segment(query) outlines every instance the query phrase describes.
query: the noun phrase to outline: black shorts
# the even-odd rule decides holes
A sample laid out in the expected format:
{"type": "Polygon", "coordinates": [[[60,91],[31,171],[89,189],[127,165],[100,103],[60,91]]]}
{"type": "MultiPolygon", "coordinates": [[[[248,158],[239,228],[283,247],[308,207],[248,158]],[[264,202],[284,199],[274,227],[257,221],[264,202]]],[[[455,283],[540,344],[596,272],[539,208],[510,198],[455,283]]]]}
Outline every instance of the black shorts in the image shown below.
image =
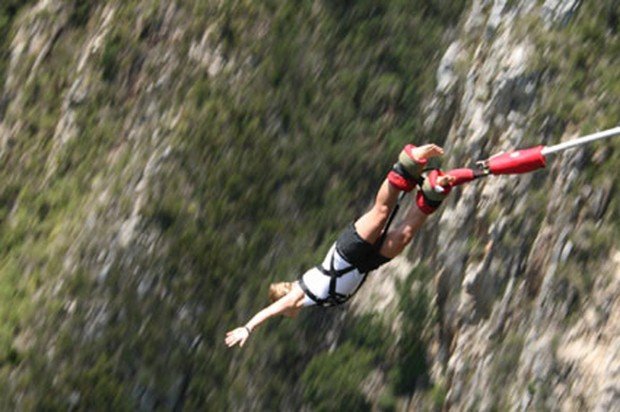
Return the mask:
{"type": "Polygon", "coordinates": [[[376,247],[363,239],[360,236],[355,229],[354,224],[350,224],[346,229],[342,231],[336,242],[336,248],[339,254],[348,262],[355,267],[362,273],[367,273],[388,262],[390,259],[381,255],[376,247]]]}

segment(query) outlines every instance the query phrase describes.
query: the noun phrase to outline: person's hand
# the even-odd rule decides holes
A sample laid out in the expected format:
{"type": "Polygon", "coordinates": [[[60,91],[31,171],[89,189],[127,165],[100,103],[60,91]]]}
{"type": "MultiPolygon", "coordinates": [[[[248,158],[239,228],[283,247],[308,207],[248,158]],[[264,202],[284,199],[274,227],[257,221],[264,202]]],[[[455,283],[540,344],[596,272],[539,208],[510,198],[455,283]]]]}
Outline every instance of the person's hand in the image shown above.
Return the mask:
{"type": "MultiPolygon", "coordinates": [[[[441,194],[441,198],[447,196],[450,192],[452,188],[451,184],[457,179],[452,176],[446,174],[442,171],[438,169],[434,169],[428,173],[424,182],[422,189],[426,196],[432,196],[431,193],[441,194]]],[[[439,199],[432,199],[433,200],[441,200],[439,199]]]]}
{"type": "Polygon", "coordinates": [[[427,144],[420,146],[416,147],[411,150],[411,155],[413,156],[414,160],[418,161],[427,159],[443,155],[444,151],[441,147],[435,144],[427,144]]]}
{"type": "Polygon", "coordinates": [[[437,177],[436,181],[437,185],[444,187],[448,187],[452,186],[452,183],[456,181],[456,177],[449,175],[441,175],[437,177]]]}
{"type": "Polygon", "coordinates": [[[239,327],[231,331],[227,332],[225,342],[228,347],[232,347],[238,344],[242,348],[251,333],[247,327],[239,327]]]}

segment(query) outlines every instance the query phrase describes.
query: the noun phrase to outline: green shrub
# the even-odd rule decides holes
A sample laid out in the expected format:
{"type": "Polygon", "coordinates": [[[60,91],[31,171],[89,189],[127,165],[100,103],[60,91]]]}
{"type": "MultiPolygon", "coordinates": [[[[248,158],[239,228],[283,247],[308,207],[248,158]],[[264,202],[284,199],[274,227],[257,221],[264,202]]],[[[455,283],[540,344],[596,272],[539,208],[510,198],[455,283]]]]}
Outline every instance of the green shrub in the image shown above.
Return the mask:
{"type": "Polygon", "coordinates": [[[101,58],[102,72],[102,76],[105,81],[111,82],[115,80],[119,71],[120,60],[120,56],[123,46],[123,39],[118,34],[109,39],[105,44],[101,58]]]}
{"type": "Polygon", "coordinates": [[[513,377],[518,367],[524,344],[524,339],[522,335],[515,333],[510,333],[500,342],[498,342],[498,346],[495,351],[495,355],[491,365],[491,373],[492,381],[491,388],[495,401],[495,405],[501,405],[503,401],[503,396],[506,386],[510,384],[511,377],[513,377]]]}
{"type": "Polygon", "coordinates": [[[88,22],[92,12],[94,4],[91,0],[72,0],[72,9],[71,14],[69,19],[71,23],[76,26],[85,26],[88,22]]]}
{"type": "Polygon", "coordinates": [[[376,354],[375,358],[381,358],[384,356],[392,342],[389,341],[390,336],[385,327],[383,327],[377,315],[368,314],[352,319],[345,325],[341,338],[345,342],[353,345],[358,348],[362,348],[367,350],[371,353],[376,354]]]}
{"type": "MultiPolygon", "coordinates": [[[[80,388],[78,409],[135,407],[135,388],[159,394],[163,406],[176,376],[191,371],[186,403],[189,409],[230,409],[234,403],[222,387],[244,395],[248,377],[252,376],[256,409],[274,409],[285,397],[293,406],[305,401],[323,411],[338,406],[370,408],[359,386],[373,369],[391,362],[386,348],[392,343],[388,332],[369,316],[349,322],[335,351],[314,356],[322,342],[320,331],[311,331],[315,344],[303,352],[294,343],[303,331],[286,323],[250,343],[241,355],[233,351],[213,357],[214,345],[200,345],[191,352],[184,346],[198,335],[220,338],[227,328],[264,305],[263,295],[268,282],[316,263],[344,225],[363,212],[402,144],[421,132],[420,100],[433,86],[433,71],[445,40],[443,28],[456,23],[463,3],[369,1],[334,4],[330,2],[226,2],[219,6],[196,1],[178,3],[169,26],[162,27],[163,1],[118,2],[111,27],[93,66],[83,68],[86,96],[68,106],[75,116],[77,137],[64,143],[52,157],[54,131],[70,86],[74,85],[77,50],[93,33],[96,3],[72,0],[69,30],[62,30],[24,94],[26,110],[19,114],[23,127],[0,170],[5,187],[0,193],[0,260],[11,254],[12,264],[2,268],[0,312],[8,315],[0,337],[5,369],[20,368],[12,394],[28,400],[26,409],[65,409],[73,388],[80,388]],[[226,68],[213,78],[187,55],[192,44],[200,41],[206,29],[213,29],[213,46],[219,47],[226,68]],[[137,197],[144,201],[138,213],[141,219],[134,242],[127,248],[117,247],[118,228],[137,207],[137,197]],[[78,338],[104,301],[110,317],[96,339],[85,341],[78,338]],[[142,178],[150,155],[170,145],[169,156],[153,159],[156,168],[147,188],[137,194],[135,184],[142,178]],[[36,336],[26,357],[13,351],[15,336],[25,327],[36,336]],[[35,291],[41,294],[36,309],[22,311],[35,291]],[[230,366],[239,364],[257,366],[241,372],[230,366]],[[71,316],[64,307],[73,302],[78,308],[71,316]],[[54,358],[48,358],[51,341],[55,346],[54,358]],[[293,386],[299,377],[305,391],[293,386]],[[50,162],[58,167],[48,175],[50,162]]],[[[418,364],[424,352],[423,346],[401,355],[415,367],[401,370],[401,382],[424,373],[418,364]]],[[[410,325],[430,315],[421,312],[429,302],[415,301],[407,319],[410,325]]],[[[17,11],[12,9],[0,23],[1,34],[9,34],[17,11]]],[[[1,78],[11,36],[2,36],[0,70],[1,78]]],[[[419,328],[411,326],[406,335],[419,338],[419,328]]],[[[321,320],[337,318],[329,312],[321,320]]]]}
{"type": "Polygon", "coordinates": [[[344,344],[332,352],[322,354],[313,358],[302,375],[304,401],[316,411],[365,410],[370,410],[370,406],[360,390],[360,385],[372,369],[371,364],[372,357],[367,350],[355,348],[352,344],[344,344]]]}
{"type": "Polygon", "coordinates": [[[428,365],[426,357],[427,347],[423,330],[431,319],[431,297],[425,286],[430,278],[431,274],[428,268],[424,266],[419,266],[414,269],[404,282],[397,287],[400,293],[399,302],[399,308],[403,314],[401,329],[401,336],[398,343],[397,357],[391,372],[391,380],[396,394],[402,395],[413,392],[419,382],[423,382],[427,379],[428,365]]]}
{"type": "Polygon", "coordinates": [[[438,411],[442,411],[447,395],[447,389],[445,383],[439,382],[432,386],[429,391],[429,396],[433,410],[438,411]]]}
{"type": "Polygon", "coordinates": [[[379,396],[377,403],[377,407],[380,411],[385,412],[392,412],[396,411],[397,405],[397,399],[388,387],[388,390],[383,391],[379,396]]]}
{"type": "MultiPolygon", "coordinates": [[[[21,8],[25,7],[32,0],[3,0],[0,6],[0,91],[1,93],[5,82],[5,73],[9,59],[9,48],[12,38],[10,34],[12,25],[21,8]]],[[[3,116],[3,112],[4,108],[1,106],[5,103],[0,101],[0,120],[3,116]]]]}

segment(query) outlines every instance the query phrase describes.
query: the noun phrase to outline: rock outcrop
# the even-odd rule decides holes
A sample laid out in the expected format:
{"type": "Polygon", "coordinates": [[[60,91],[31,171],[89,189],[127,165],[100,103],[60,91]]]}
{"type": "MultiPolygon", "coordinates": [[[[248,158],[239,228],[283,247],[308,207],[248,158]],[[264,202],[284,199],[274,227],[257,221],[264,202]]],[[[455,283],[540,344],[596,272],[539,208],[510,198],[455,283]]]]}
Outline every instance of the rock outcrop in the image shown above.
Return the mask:
{"type": "MultiPolygon", "coordinates": [[[[607,252],[590,259],[575,250],[588,250],[593,244],[585,240],[606,225],[604,216],[616,213],[608,209],[617,164],[596,162],[605,178],[597,185],[580,176],[593,151],[569,151],[550,160],[546,170],[527,175],[491,178],[462,187],[431,222],[435,235],[423,234],[410,253],[414,263],[430,259],[436,275],[432,287],[436,293],[441,325],[429,345],[432,381],[448,383],[444,407],[455,410],[618,410],[620,391],[618,369],[620,341],[614,332],[618,327],[613,308],[618,306],[618,237],[610,237],[607,252]],[[436,246],[431,256],[422,254],[429,251],[428,241],[436,246]]],[[[537,45],[536,32],[524,32],[519,28],[527,19],[538,18],[546,25],[535,30],[552,31],[569,24],[581,5],[579,1],[546,1],[541,7],[532,2],[474,1],[456,40],[447,49],[438,68],[437,87],[426,111],[425,126],[430,130],[449,129],[445,145],[450,156],[449,167],[458,167],[506,150],[577,137],[575,127],[566,127],[560,136],[532,128],[532,120],[549,90],[548,73],[531,63],[547,53],[537,45]],[[449,126],[436,126],[449,121],[449,126]]],[[[379,284],[385,281],[380,275],[371,280],[379,284]]],[[[390,280],[390,268],[381,274],[390,280]]],[[[366,293],[373,295],[374,284],[366,293]]],[[[359,300],[372,301],[363,295],[359,300]]]]}

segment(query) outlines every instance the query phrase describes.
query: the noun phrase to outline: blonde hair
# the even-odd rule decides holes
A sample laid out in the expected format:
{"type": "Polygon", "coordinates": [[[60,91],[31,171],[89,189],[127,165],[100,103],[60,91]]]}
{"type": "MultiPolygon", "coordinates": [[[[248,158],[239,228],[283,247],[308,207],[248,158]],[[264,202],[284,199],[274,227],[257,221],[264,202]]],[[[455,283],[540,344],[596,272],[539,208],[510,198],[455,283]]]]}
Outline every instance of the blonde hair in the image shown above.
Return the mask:
{"type": "Polygon", "coordinates": [[[272,303],[280,299],[290,292],[292,288],[293,284],[292,282],[279,282],[270,284],[269,288],[269,292],[268,294],[270,302],[272,303]]]}

